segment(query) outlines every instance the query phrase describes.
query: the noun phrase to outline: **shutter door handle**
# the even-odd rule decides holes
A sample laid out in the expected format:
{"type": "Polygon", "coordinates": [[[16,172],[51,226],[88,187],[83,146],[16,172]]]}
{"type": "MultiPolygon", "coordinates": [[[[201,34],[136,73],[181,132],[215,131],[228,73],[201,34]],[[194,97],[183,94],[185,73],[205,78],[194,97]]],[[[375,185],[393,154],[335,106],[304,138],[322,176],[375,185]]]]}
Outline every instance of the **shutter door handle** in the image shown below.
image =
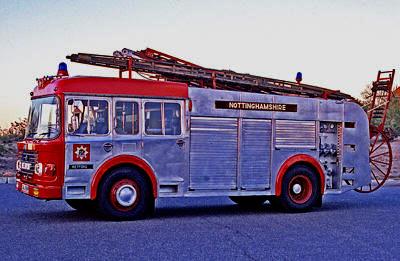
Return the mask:
{"type": "Polygon", "coordinates": [[[182,147],[185,143],[186,142],[182,139],[178,139],[176,142],[176,144],[180,147],[182,147]]]}

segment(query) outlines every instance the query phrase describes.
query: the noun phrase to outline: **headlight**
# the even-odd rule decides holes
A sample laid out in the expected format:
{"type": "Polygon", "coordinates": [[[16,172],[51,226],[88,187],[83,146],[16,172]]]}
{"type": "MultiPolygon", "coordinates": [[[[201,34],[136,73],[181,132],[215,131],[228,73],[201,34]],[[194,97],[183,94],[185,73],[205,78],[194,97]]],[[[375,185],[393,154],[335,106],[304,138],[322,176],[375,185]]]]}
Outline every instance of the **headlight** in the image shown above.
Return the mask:
{"type": "Polygon", "coordinates": [[[19,160],[17,160],[16,165],[16,170],[19,171],[21,170],[21,161],[19,160]]]}
{"type": "Polygon", "coordinates": [[[36,163],[35,166],[34,171],[36,175],[41,176],[43,172],[43,164],[41,163],[36,163]]]}

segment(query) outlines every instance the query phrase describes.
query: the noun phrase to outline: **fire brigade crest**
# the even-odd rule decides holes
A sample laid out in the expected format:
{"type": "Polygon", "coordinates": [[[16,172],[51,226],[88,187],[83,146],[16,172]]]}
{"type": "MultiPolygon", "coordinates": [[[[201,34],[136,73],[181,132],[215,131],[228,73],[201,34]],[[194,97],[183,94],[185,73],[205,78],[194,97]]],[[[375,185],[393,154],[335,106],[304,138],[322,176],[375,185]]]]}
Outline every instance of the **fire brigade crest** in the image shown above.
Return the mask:
{"type": "Polygon", "coordinates": [[[74,144],[73,147],[73,161],[90,161],[90,144],[74,144]]]}

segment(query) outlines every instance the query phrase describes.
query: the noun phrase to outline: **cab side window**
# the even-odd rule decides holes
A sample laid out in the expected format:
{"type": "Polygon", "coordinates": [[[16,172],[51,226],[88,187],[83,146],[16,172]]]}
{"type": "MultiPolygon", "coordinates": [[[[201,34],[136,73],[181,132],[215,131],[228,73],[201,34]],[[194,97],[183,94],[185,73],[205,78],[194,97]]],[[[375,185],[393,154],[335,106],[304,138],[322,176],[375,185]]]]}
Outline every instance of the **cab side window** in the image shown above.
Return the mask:
{"type": "Polygon", "coordinates": [[[68,126],[68,133],[72,134],[89,135],[103,135],[109,133],[109,128],[108,124],[109,120],[108,109],[108,102],[103,100],[71,99],[73,100],[68,100],[67,116],[68,126]]]}
{"type": "Polygon", "coordinates": [[[155,102],[149,102],[145,103],[145,130],[146,134],[155,135],[163,135],[162,128],[161,106],[163,104],[156,102],[155,102]]]}
{"type": "Polygon", "coordinates": [[[138,134],[139,130],[138,113],[138,104],[135,102],[116,101],[115,107],[115,130],[117,134],[124,135],[133,135],[138,134]]]}
{"type": "Polygon", "coordinates": [[[181,108],[180,104],[176,103],[150,102],[146,102],[144,108],[145,106],[145,133],[149,135],[181,135],[181,108]]]}
{"type": "Polygon", "coordinates": [[[181,115],[180,104],[174,103],[164,103],[164,109],[165,129],[165,135],[180,135],[181,133],[181,115]]]}

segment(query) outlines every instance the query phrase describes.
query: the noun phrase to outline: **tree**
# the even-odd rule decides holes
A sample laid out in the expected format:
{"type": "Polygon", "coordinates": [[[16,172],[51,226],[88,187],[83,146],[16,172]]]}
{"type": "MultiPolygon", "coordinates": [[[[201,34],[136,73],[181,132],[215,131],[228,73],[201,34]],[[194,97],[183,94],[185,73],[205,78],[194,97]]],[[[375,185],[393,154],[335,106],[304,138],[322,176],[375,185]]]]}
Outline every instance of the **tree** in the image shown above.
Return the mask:
{"type": "Polygon", "coordinates": [[[400,97],[393,97],[393,98],[390,103],[386,122],[385,127],[389,127],[393,129],[399,136],[400,132],[400,97]]]}

